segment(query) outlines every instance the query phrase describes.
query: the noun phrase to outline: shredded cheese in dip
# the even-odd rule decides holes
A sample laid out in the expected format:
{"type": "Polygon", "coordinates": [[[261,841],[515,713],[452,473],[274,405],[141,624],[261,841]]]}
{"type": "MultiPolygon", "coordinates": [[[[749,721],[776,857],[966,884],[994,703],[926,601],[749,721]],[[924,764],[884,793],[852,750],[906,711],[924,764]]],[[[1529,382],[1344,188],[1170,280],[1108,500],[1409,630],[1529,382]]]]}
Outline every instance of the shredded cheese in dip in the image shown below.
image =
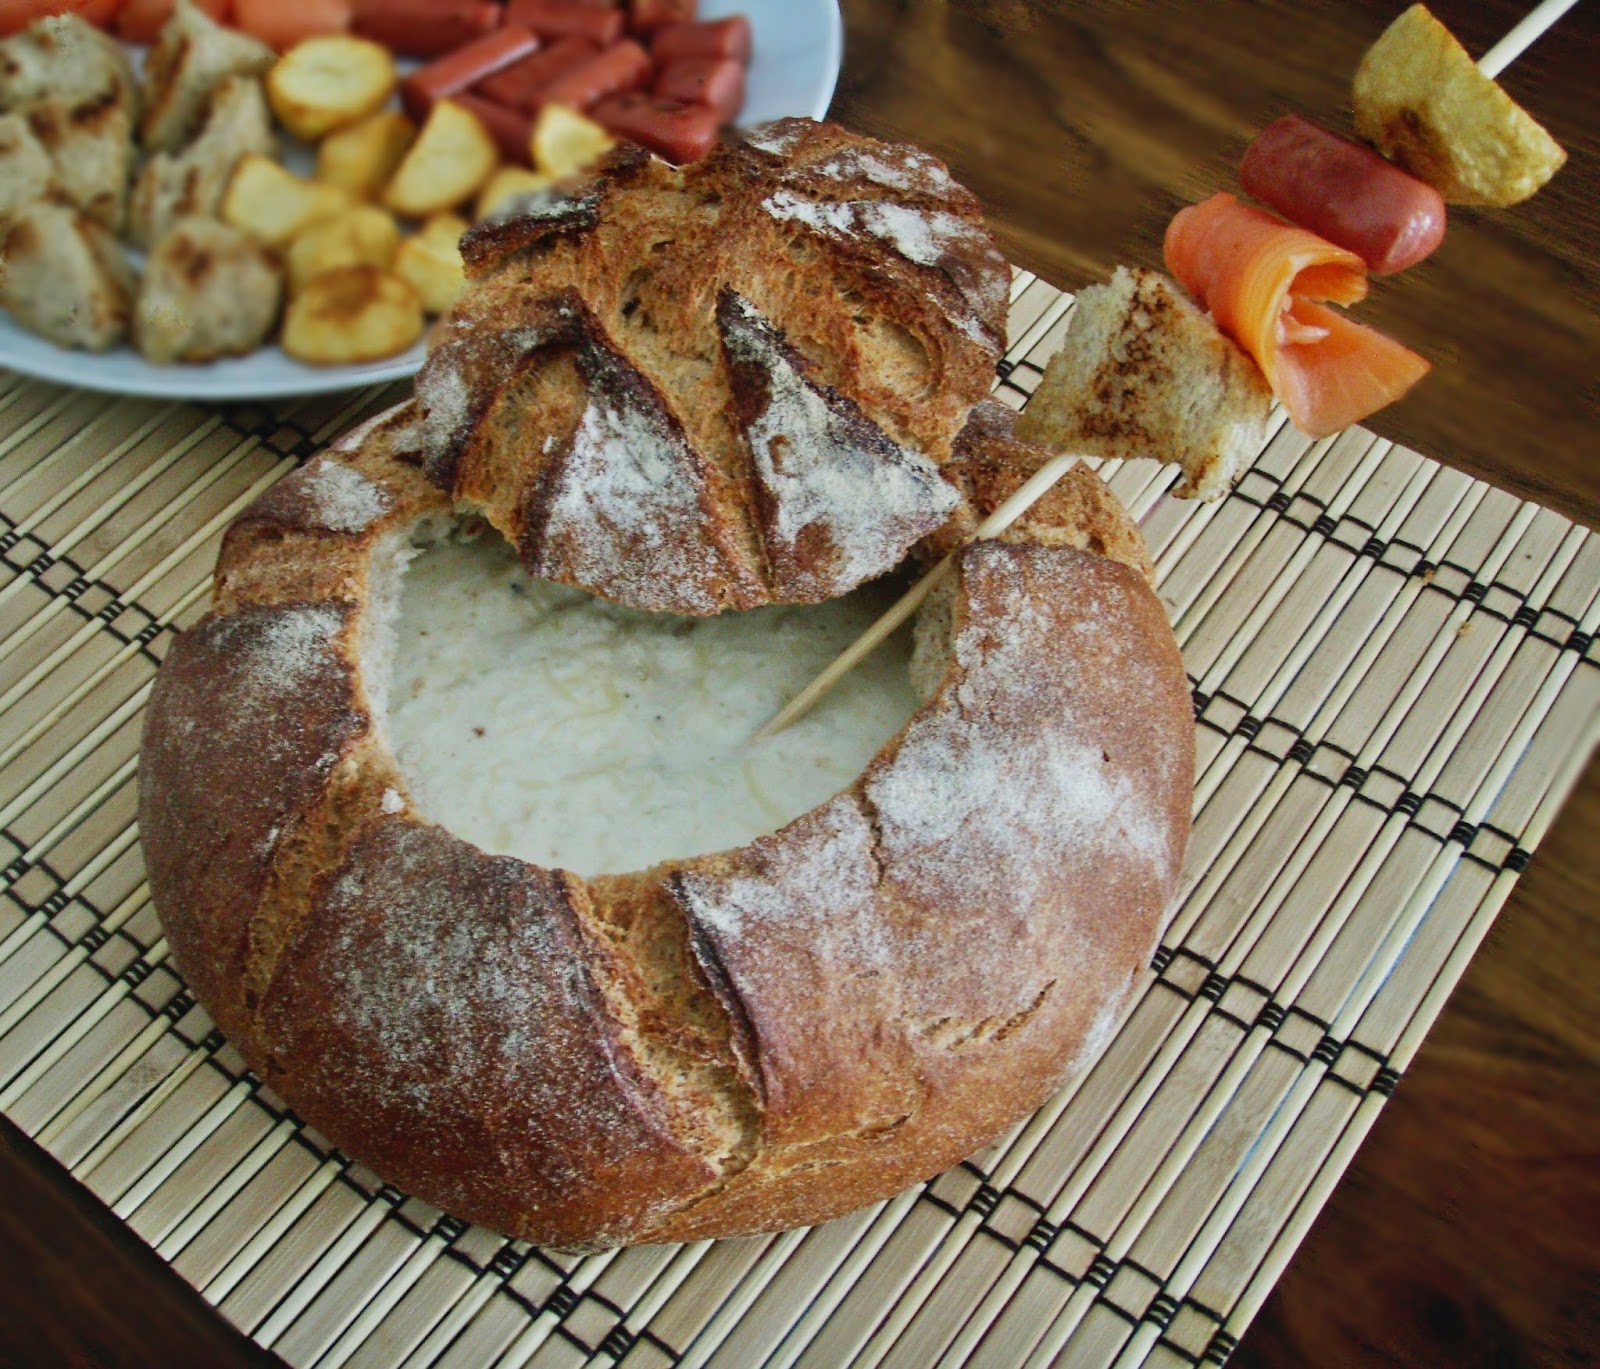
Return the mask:
{"type": "Polygon", "coordinates": [[[910,637],[903,632],[847,677],[811,715],[780,735],[751,747],[748,738],[890,604],[894,587],[871,587],[823,605],[770,607],[703,620],[637,612],[526,575],[505,543],[492,534],[474,543],[449,542],[425,553],[404,572],[386,724],[415,808],[482,849],[588,875],[643,869],[663,860],[737,847],[817,806],[852,782],[918,706],[908,675],[910,637]]]}

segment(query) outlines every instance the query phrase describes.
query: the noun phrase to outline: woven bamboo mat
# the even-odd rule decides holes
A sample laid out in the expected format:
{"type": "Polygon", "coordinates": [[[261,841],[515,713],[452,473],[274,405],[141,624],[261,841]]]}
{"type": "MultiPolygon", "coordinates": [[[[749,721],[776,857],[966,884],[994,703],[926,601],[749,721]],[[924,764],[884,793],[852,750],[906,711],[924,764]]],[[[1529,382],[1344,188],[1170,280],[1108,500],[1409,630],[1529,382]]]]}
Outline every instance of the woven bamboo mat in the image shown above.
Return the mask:
{"type": "MultiPolygon", "coordinates": [[[[171,969],[139,863],[133,786],[142,705],[172,634],[203,613],[218,534],[250,499],[393,391],[216,411],[97,397],[0,376],[0,1105],[235,1323],[294,1365],[837,1365],[1222,1363],[1256,1311],[1397,1084],[1600,735],[1600,537],[1358,429],[1314,444],[1281,424],[1232,498],[1210,507],[1165,498],[1174,473],[1141,461],[1101,470],[1144,526],[1195,688],[1199,758],[1195,831],[1174,924],[1122,1029],[1092,1072],[989,1150],[917,1190],[823,1227],[774,1237],[566,1258],[469,1227],[394,1189],[334,1151],[249,1074],[171,969]]],[[[998,393],[1020,406],[1064,330],[1070,299],[1024,274],[1013,284],[1012,348],[998,393]]]]}

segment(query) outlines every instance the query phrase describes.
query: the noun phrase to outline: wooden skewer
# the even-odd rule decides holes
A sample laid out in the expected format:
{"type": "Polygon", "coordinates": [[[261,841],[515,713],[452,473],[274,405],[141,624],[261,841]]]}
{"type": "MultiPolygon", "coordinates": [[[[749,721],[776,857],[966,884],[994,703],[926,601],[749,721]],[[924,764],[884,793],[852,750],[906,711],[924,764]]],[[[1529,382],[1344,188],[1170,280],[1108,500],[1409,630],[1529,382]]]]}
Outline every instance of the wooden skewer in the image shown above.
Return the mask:
{"type": "Polygon", "coordinates": [[[1578,0],[1542,0],[1532,11],[1520,21],[1477,62],[1480,71],[1492,78],[1497,77],[1563,15],[1576,4],[1578,0]]]}
{"type": "MultiPolygon", "coordinates": [[[[781,732],[809,712],[832,687],[908,619],[949,572],[954,556],[944,558],[751,738],[753,743],[781,732]]],[[[1494,79],[1576,4],[1578,0],[1542,0],[1477,62],[1479,69],[1494,79]]],[[[1077,456],[1062,455],[1047,462],[974,531],[969,542],[996,536],[1019,518],[1077,462],[1077,456]]]]}
{"type": "MultiPolygon", "coordinates": [[[[949,572],[955,558],[952,552],[929,571],[816,678],[753,736],[752,743],[777,734],[806,714],[834,685],[906,621],[949,572]]],[[[1033,506],[1079,459],[1076,455],[1062,454],[1048,460],[974,530],[968,542],[998,536],[1033,506]]]]}

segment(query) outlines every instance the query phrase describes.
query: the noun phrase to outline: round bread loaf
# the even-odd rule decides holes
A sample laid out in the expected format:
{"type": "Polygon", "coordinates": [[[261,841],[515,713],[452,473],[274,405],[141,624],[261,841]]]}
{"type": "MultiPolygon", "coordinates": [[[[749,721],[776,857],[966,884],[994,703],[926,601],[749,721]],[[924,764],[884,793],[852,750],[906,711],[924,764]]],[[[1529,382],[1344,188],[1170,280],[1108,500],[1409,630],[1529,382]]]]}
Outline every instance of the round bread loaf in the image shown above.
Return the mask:
{"type": "MultiPolygon", "coordinates": [[[[1134,529],[1099,480],[1086,472],[1001,539],[966,547],[947,591],[924,610],[914,665],[928,701],[848,789],[746,848],[591,880],[481,851],[415,811],[384,733],[389,630],[404,562],[460,508],[420,470],[417,415],[408,405],[270,488],[227,533],[210,615],[173,644],[148,707],[140,771],[140,829],[155,903],[185,979],[255,1072],[328,1138],[396,1184],[452,1213],[537,1242],[576,1249],[762,1232],[825,1220],[929,1177],[989,1143],[1096,1055],[1153,952],[1174,890],[1189,826],[1194,734],[1183,667],[1134,529]]],[[[1011,440],[1005,411],[983,405],[946,463],[970,525],[1045,455],[1011,440]]]]}
{"type": "Polygon", "coordinates": [[[1009,271],[984,225],[979,204],[926,152],[877,142],[810,120],[785,120],[721,145],[700,163],[677,169],[632,147],[616,151],[595,177],[568,194],[524,200],[462,241],[469,281],[418,379],[425,471],[454,498],[480,506],[536,576],[572,584],[635,608],[701,615],[766,603],[827,601],[899,564],[912,544],[945,523],[959,500],[939,471],[972,406],[988,394],[1003,347],[1009,271]]]}

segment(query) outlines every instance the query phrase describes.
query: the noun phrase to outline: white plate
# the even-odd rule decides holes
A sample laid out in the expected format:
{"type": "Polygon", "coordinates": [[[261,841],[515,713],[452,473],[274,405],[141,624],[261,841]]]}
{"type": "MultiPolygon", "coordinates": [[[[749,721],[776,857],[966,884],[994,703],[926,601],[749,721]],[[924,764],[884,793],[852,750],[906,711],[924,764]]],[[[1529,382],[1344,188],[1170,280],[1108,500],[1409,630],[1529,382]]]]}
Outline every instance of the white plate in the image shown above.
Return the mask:
{"type": "MultiPolygon", "coordinates": [[[[196,400],[259,399],[342,390],[402,378],[416,372],[426,355],[420,344],[401,355],[366,365],[333,368],[306,366],[291,359],[273,344],[248,356],[202,365],[154,366],[128,346],[97,354],[63,349],[19,327],[0,310],[0,367],[59,383],[119,394],[196,400]]],[[[742,122],[757,123],[785,116],[823,117],[831,101],[842,57],[842,25],[837,0],[703,0],[700,15],[710,20],[743,11],[752,21],[754,49],[742,122]]]]}

